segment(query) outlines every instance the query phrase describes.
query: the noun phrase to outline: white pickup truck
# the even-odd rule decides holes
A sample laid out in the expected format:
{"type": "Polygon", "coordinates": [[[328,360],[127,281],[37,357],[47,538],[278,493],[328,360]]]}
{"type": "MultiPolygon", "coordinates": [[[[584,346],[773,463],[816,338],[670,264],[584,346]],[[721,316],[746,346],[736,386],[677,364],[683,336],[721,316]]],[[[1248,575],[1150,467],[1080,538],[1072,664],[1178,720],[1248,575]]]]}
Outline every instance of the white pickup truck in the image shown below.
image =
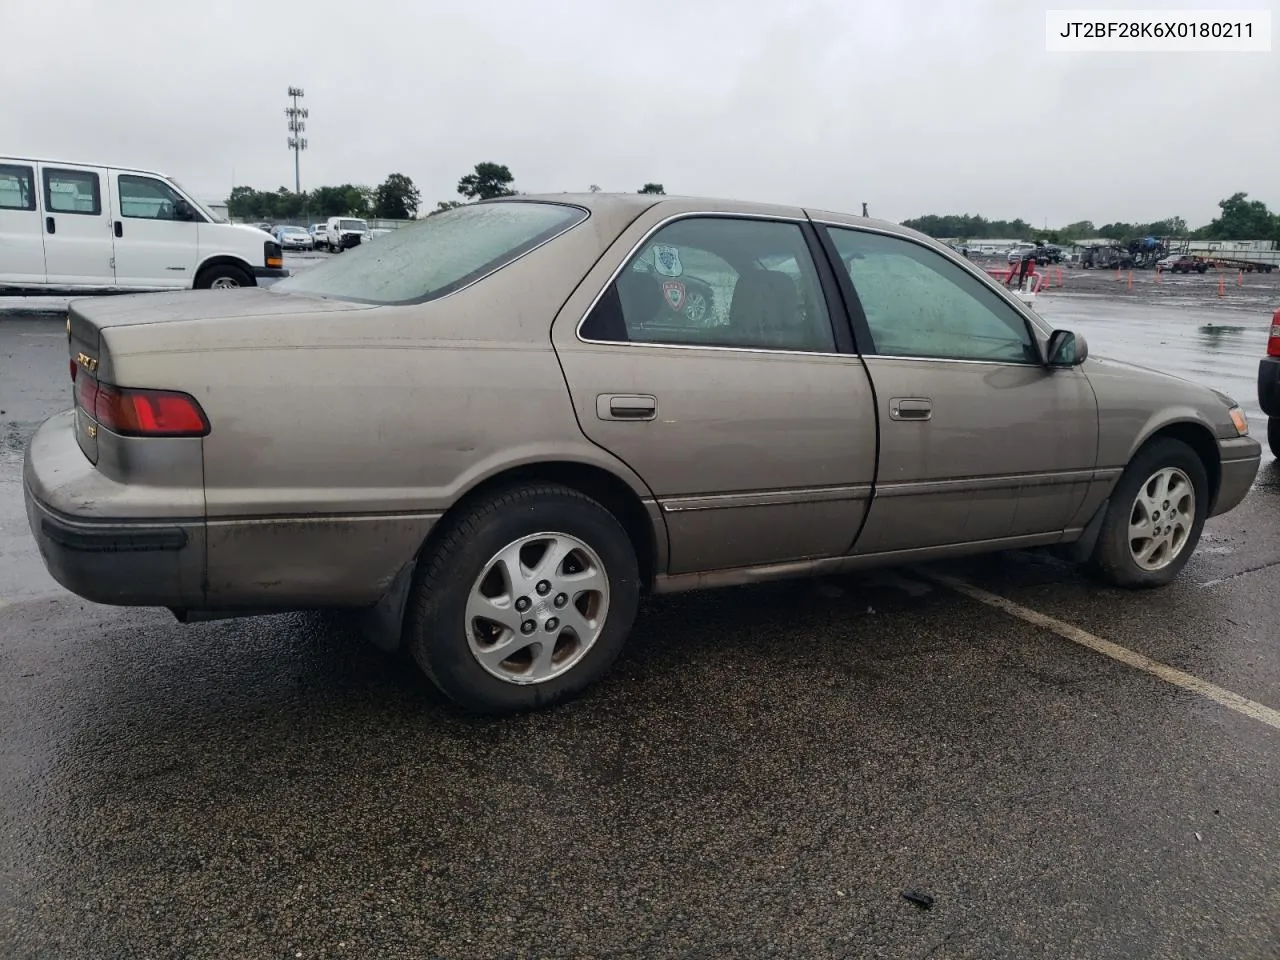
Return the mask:
{"type": "Polygon", "coordinates": [[[171,178],[149,170],[0,156],[0,288],[81,291],[142,291],[191,288],[223,289],[256,285],[260,279],[287,277],[280,245],[272,236],[254,227],[226,223],[213,215],[171,178]]]}

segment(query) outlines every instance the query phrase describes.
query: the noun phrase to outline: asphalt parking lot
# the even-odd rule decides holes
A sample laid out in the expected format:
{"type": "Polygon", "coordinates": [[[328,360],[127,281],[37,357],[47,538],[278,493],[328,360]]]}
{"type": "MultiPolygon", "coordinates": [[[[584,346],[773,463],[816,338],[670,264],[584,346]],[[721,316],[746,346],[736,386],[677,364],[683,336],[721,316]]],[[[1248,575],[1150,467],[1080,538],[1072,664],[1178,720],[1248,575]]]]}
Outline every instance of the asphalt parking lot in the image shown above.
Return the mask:
{"type": "MultiPolygon", "coordinates": [[[[1269,457],[1243,506],[1208,523],[1197,554],[1174,586],[1140,594],[1099,587],[1048,554],[1022,553],[824,581],[787,583],[649,600],[614,673],[582,699],[554,711],[505,720],[474,720],[449,707],[405,664],[365,645],[339,615],[305,614],[179,626],[167,612],[99,607],[64,593],[42,570],[22,514],[20,467],[26,437],[69,400],[64,332],[59,318],[0,315],[0,956],[31,958],[417,957],[1280,958],[1280,467],[1269,457]],[[932,898],[928,909],[903,897],[908,890],[932,898]]],[[[1084,332],[1092,350],[1205,381],[1242,400],[1259,430],[1253,379],[1280,290],[1280,277],[1252,277],[1218,298],[1216,277],[1135,277],[1133,290],[1112,275],[1073,271],[1038,306],[1055,324],[1084,332]]]]}

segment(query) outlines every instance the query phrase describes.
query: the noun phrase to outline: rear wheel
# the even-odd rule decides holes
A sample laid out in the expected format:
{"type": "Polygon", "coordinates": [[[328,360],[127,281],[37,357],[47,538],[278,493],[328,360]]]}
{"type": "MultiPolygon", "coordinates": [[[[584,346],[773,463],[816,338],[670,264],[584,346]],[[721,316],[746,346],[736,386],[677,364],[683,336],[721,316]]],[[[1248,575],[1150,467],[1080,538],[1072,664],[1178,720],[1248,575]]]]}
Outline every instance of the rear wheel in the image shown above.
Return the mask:
{"type": "Polygon", "coordinates": [[[447,522],[448,527],[419,562],[406,617],[406,642],[415,661],[445,694],[467,709],[487,713],[507,713],[553,705],[579,693],[605,673],[621,650],[637,612],[640,588],[636,554],[624,529],[607,509],[579,492],[556,484],[520,486],[475,504],[447,522]]]}
{"type": "Polygon", "coordinates": [[[1164,585],[1176,578],[1198,543],[1208,507],[1209,488],[1205,467],[1193,449],[1177,439],[1161,438],[1144,447],[1131,461],[1113,492],[1089,566],[1094,574],[1113,585],[1128,587],[1151,587],[1164,585]]]}
{"type": "Polygon", "coordinates": [[[246,271],[233,265],[223,264],[207,268],[197,277],[195,285],[196,289],[234,289],[254,285],[252,279],[246,271]]]}
{"type": "Polygon", "coordinates": [[[1267,437],[1270,450],[1273,455],[1280,458],[1280,417],[1270,417],[1268,421],[1267,437]]]}

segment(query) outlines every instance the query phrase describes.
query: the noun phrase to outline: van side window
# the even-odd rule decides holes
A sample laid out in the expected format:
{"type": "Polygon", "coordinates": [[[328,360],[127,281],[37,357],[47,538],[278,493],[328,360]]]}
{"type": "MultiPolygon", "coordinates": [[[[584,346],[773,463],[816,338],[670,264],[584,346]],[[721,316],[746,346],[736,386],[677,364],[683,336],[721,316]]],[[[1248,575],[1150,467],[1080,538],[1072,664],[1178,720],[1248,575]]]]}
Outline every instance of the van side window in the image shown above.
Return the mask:
{"type": "Polygon", "coordinates": [[[154,178],[136,175],[120,174],[118,178],[119,199],[122,216],[132,218],[167,220],[177,220],[176,211],[183,199],[166,184],[154,178]]]}
{"type": "Polygon", "coordinates": [[[46,168],[43,170],[45,209],[50,213],[100,215],[102,211],[99,177],[95,172],[46,168]]]}
{"type": "Polygon", "coordinates": [[[32,211],[36,209],[33,171],[31,167],[0,164],[0,209],[7,209],[32,211]]]}

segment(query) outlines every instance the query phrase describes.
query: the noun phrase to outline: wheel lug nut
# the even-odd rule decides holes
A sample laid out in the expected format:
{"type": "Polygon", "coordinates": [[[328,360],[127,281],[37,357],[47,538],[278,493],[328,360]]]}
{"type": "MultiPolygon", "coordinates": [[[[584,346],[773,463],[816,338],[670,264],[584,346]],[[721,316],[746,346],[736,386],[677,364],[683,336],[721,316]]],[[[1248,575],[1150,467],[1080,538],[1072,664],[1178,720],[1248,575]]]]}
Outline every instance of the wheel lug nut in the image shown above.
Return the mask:
{"type": "Polygon", "coordinates": [[[559,622],[557,618],[553,617],[547,620],[545,626],[546,630],[550,632],[555,630],[559,627],[559,622]]]}
{"type": "Polygon", "coordinates": [[[515,605],[516,610],[520,612],[526,611],[531,607],[531,602],[528,597],[522,596],[516,600],[515,605]]]}
{"type": "Polygon", "coordinates": [[[549,582],[544,580],[537,583],[535,590],[540,596],[544,596],[550,592],[551,586],[549,582]]]}
{"type": "Polygon", "coordinates": [[[561,593],[554,598],[553,603],[556,608],[562,608],[567,604],[568,600],[567,594],[561,593]]]}
{"type": "Polygon", "coordinates": [[[521,632],[525,634],[530,634],[536,630],[536,624],[533,619],[522,621],[521,628],[521,632]]]}

